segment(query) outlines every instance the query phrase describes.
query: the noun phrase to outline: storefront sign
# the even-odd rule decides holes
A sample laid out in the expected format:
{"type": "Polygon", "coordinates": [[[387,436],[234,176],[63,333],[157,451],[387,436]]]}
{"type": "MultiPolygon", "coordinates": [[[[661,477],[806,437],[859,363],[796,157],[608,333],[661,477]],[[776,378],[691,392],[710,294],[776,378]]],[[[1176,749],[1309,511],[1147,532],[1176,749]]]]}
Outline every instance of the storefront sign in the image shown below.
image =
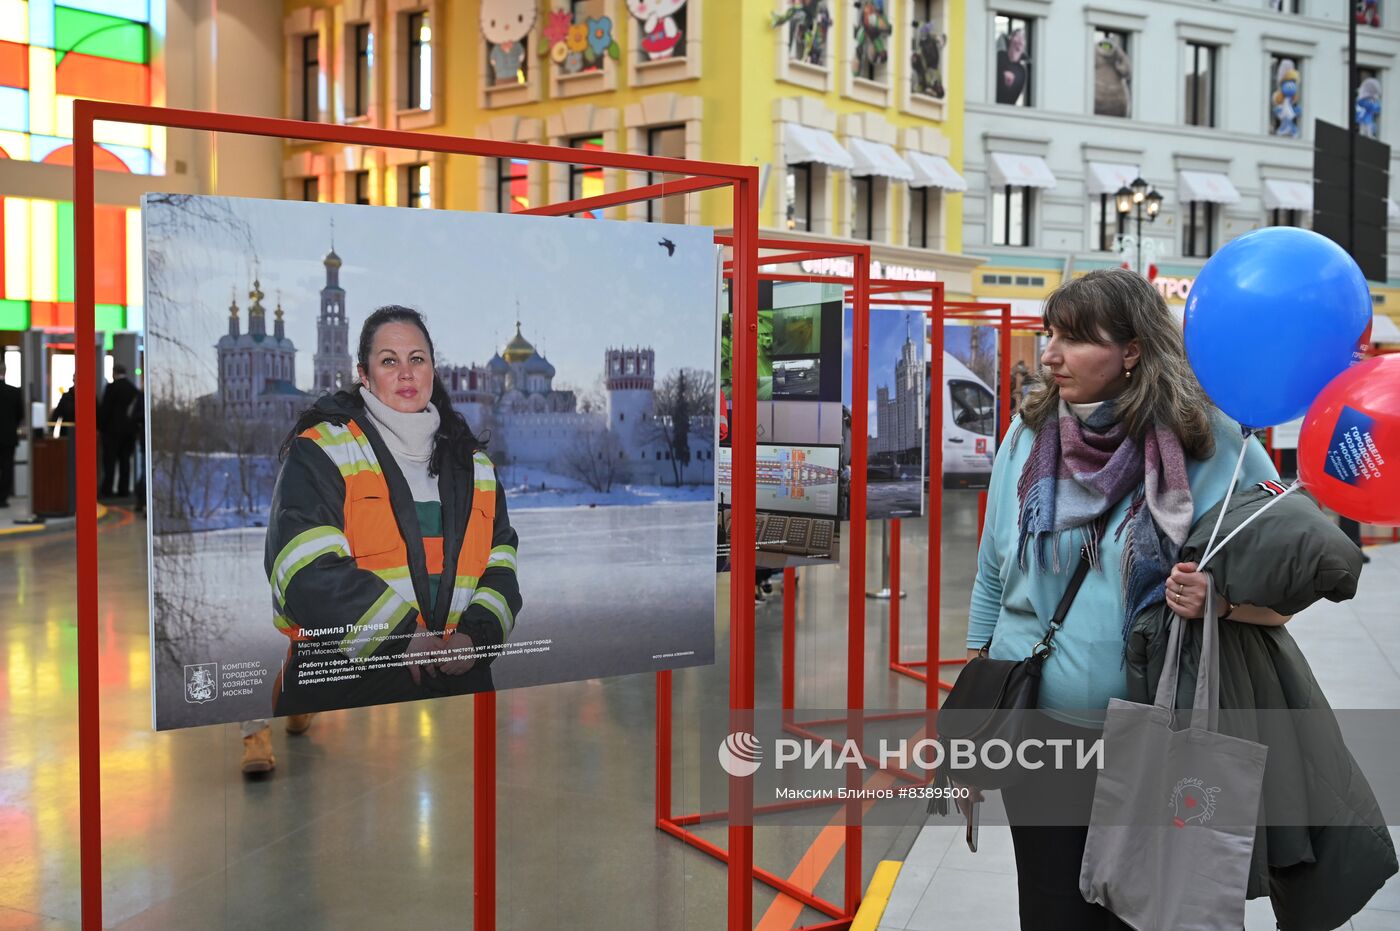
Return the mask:
{"type": "Polygon", "coordinates": [[[1194,278],[1180,277],[1168,277],[1158,276],[1153,282],[1160,294],[1168,301],[1175,300],[1185,301],[1194,282],[1194,278]]]}
{"type": "MultiPolygon", "coordinates": [[[[896,264],[886,264],[874,259],[871,263],[870,274],[872,279],[919,281],[938,281],[937,271],[896,264]]],[[[854,266],[852,259],[840,258],[824,258],[801,261],[800,266],[803,271],[811,274],[844,276],[853,276],[854,266]]]]}

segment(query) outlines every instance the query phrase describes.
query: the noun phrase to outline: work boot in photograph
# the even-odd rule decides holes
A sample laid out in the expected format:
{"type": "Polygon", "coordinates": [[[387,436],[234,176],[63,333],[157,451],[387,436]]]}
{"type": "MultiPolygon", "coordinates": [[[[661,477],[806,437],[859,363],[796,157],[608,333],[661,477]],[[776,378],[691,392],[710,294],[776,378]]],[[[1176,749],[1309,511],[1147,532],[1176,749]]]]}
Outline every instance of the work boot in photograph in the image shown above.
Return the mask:
{"type": "Polygon", "coordinates": [[[306,713],[304,714],[295,714],[287,716],[285,725],[286,733],[290,735],[300,735],[305,733],[309,728],[316,713],[306,713]]]}
{"type": "Polygon", "coordinates": [[[253,734],[243,738],[244,749],[241,765],[242,774],[247,775],[270,772],[276,766],[270,738],[270,728],[263,727],[253,734]]]}

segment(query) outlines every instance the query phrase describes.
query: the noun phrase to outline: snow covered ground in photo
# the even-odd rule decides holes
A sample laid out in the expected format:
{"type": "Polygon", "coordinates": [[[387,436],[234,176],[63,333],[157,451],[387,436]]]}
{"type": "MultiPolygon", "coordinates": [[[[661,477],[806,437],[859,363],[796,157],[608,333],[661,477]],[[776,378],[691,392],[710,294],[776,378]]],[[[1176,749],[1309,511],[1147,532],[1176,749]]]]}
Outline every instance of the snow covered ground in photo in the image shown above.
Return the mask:
{"type": "MultiPolygon", "coordinates": [[[[712,664],[714,657],[715,587],[714,561],[715,517],[712,501],[662,501],[644,506],[519,507],[516,502],[536,495],[510,495],[511,520],[520,538],[518,571],[523,603],[511,641],[551,640],[546,652],[502,657],[492,668],[497,689],[712,664]]],[[[264,531],[254,528],[163,535],[155,539],[156,663],[161,728],[241,720],[270,715],[273,682],[289,643],[273,626],[270,595],[263,567],[264,531]],[[249,695],[224,695],[204,705],[185,701],[184,665],[252,663],[269,673],[249,695]]]]}

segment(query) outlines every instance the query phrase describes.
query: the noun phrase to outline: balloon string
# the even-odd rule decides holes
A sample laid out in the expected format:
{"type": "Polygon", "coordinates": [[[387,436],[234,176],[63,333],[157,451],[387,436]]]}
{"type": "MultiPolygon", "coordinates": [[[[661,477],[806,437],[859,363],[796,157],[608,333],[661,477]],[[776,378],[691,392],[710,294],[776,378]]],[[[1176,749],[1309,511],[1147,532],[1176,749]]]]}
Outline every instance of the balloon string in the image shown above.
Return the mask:
{"type": "Polygon", "coordinates": [[[1302,487],[1301,480],[1295,480],[1286,490],[1271,500],[1244,521],[1229,534],[1213,549],[1208,548],[1198,567],[1198,571],[1203,571],[1210,560],[1228,543],[1251,523],[1289,494],[1302,487]]]}
{"type": "MultiPolygon", "coordinates": [[[[1233,493],[1236,487],[1242,468],[1243,460],[1247,451],[1250,434],[1245,434],[1228,488],[1220,507],[1219,513],[1205,550],[1206,554],[1213,554],[1213,548],[1233,493]]],[[[1204,567],[1204,560],[1196,570],[1200,572],[1204,567]]]]}

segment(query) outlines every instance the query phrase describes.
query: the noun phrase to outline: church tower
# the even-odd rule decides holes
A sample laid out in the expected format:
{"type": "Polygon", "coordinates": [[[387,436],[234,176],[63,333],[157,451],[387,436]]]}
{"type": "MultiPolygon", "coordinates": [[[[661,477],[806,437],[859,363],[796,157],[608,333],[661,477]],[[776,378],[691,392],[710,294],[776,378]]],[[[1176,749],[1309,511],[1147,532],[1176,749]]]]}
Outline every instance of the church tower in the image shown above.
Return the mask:
{"type": "Polygon", "coordinates": [[[651,428],[650,420],[654,412],[654,351],[650,348],[608,348],[605,352],[605,382],[607,394],[608,428],[620,441],[625,459],[640,458],[645,454],[651,428]]]}
{"type": "Polygon", "coordinates": [[[353,368],[348,347],[348,323],[345,307],[345,293],[339,284],[339,275],[342,262],[333,247],[323,260],[327,282],[320,293],[320,310],[317,322],[317,345],[313,364],[315,381],[312,395],[332,393],[350,386],[353,381],[353,368]]]}

